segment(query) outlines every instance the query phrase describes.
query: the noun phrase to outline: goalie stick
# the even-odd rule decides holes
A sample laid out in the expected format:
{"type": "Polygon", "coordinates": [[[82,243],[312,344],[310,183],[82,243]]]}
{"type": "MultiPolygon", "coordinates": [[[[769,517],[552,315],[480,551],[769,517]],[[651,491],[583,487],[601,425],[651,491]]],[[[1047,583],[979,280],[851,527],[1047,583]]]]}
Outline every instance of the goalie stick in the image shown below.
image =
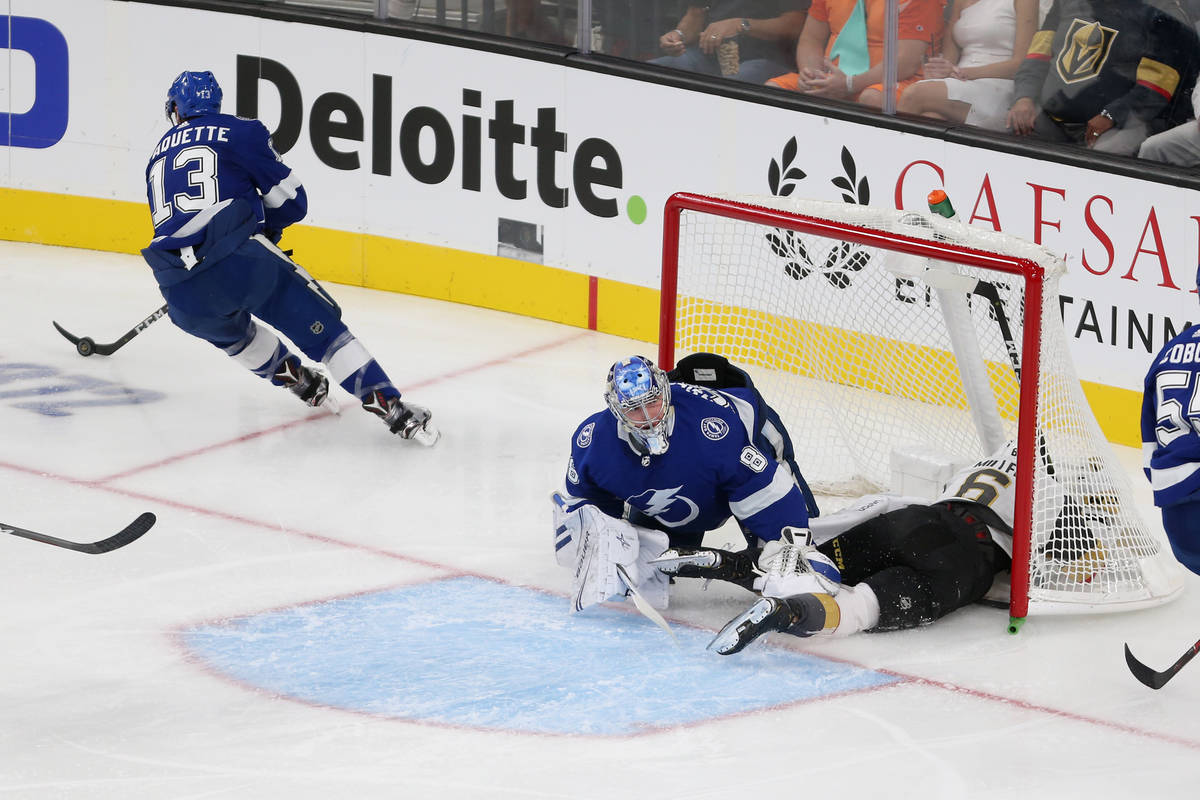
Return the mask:
{"type": "Polygon", "coordinates": [[[1200,641],[1196,641],[1176,662],[1163,671],[1156,671],[1142,663],[1133,655],[1128,645],[1124,647],[1126,663],[1135,678],[1148,687],[1156,690],[1161,688],[1200,651],[1200,641]]]}
{"type": "Polygon", "coordinates": [[[95,542],[83,543],[67,540],[0,522],[0,533],[6,533],[78,552],[93,554],[105,553],[128,545],[142,536],[156,523],[156,517],[153,513],[145,512],[140,515],[131,523],[113,536],[95,542]]]}
{"type": "Polygon", "coordinates": [[[678,647],[680,643],[677,637],[663,617],[638,590],[635,583],[624,566],[617,564],[615,569],[628,588],[630,596],[635,606],[640,613],[665,631],[678,647]]]}
{"type": "Polygon", "coordinates": [[[61,335],[74,344],[78,353],[85,357],[95,354],[106,356],[111,355],[126,344],[146,328],[167,313],[167,306],[165,304],[136,325],[116,341],[107,344],[97,343],[90,337],[76,337],[55,321],[51,322],[61,335]]]}

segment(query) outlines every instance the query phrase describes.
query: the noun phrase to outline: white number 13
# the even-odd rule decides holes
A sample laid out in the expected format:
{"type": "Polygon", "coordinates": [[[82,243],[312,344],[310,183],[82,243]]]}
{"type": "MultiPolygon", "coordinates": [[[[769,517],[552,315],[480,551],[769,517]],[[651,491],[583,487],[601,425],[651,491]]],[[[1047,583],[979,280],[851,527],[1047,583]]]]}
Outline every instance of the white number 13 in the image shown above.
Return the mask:
{"type": "Polygon", "coordinates": [[[219,195],[216,172],[217,156],[211,148],[204,146],[193,146],[181,150],[174,156],[171,166],[173,170],[187,169],[188,186],[197,191],[176,193],[169,202],[165,196],[165,180],[166,158],[161,158],[152,165],[149,171],[152,212],[152,220],[155,226],[170,218],[176,208],[183,213],[195,212],[212,205],[218,201],[219,195]]]}

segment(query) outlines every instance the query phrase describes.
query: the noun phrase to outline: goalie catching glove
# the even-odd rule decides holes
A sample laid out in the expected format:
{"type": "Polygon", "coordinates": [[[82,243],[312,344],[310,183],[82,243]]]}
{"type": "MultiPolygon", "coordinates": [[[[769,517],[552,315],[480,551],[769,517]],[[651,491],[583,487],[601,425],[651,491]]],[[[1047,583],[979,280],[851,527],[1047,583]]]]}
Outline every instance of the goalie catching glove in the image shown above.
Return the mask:
{"type": "Polygon", "coordinates": [[[837,566],[813,545],[811,532],[806,528],[784,527],[781,538],[766,543],[759,558],[759,568],[763,576],[754,582],[754,588],[764,596],[773,597],[788,597],[809,593],[826,593],[835,596],[841,587],[841,574],[837,566]]]}
{"type": "Polygon", "coordinates": [[[577,612],[618,595],[625,596],[631,588],[638,590],[653,607],[663,609],[668,605],[669,577],[650,563],[662,555],[670,543],[665,533],[635,526],[624,520],[611,517],[589,503],[569,510],[565,499],[557,492],[552,494],[556,559],[561,566],[573,570],[572,612],[577,612]],[[634,586],[628,586],[616,568],[622,566],[634,586]]]}

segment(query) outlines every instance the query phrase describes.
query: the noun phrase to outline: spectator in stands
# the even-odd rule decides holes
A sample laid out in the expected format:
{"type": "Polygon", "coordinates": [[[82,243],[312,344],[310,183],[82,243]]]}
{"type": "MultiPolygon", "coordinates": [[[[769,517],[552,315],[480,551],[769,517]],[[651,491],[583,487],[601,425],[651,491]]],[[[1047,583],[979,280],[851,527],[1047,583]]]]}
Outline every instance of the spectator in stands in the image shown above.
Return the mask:
{"type": "Polygon", "coordinates": [[[1007,116],[1008,127],[1018,136],[1031,136],[1051,142],[1081,144],[1099,151],[1132,156],[1150,132],[1149,124],[1168,106],[1180,83],[1182,66],[1189,59],[1178,36],[1179,24],[1169,16],[1139,0],[1055,0],[1015,77],[1015,101],[1007,116]]]}
{"type": "Polygon", "coordinates": [[[1200,82],[1196,82],[1197,73],[1200,69],[1200,0],[1167,0],[1154,3],[1179,21],[1185,28],[1179,35],[1185,39],[1192,39],[1192,44],[1185,49],[1192,54],[1189,67],[1174,104],[1163,121],[1166,129],[1147,138],[1137,152],[1139,158],[1187,167],[1200,167],[1200,82]],[[1185,93],[1189,82],[1193,87],[1187,107],[1190,113],[1185,110],[1185,97],[1178,95],[1185,93]]]}
{"type": "Polygon", "coordinates": [[[717,0],[709,5],[690,5],[675,29],[662,35],[659,45],[667,55],[653,59],[650,63],[713,75],[724,75],[742,81],[760,84],[791,69],[791,60],[796,40],[805,23],[809,0],[717,0]]]}
{"type": "Polygon", "coordinates": [[[924,79],[909,86],[902,94],[897,107],[897,111],[1003,131],[1007,113],[1013,101],[1013,77],[1024,58],[1039,22],[1039,0],[954,0],[949,21],[950,30],[943,43],[942,55],[928,60],[923,67],[924,79]]]}
{"type": "Polygon", "coordinates": [[[1149,137],[1142,142],[1137,154],[1139,158],[1185,167],[1200,167],[1200,81],[1192,91],[1191,99],[1194,115],[1193,119],[1149,137]]]}
{"type": "Polygon", "coordinates": [[[509,0],[506,9],[505,35],[509,37],[531,40],[551,44],[565,45],[569,43],[567,38],[555,23],[546,17],[541,8],[540,0],[509,0]]]}
{"type": "MultiPolygon", "coordinates": [[[[768,84],[816,96],[853,100],[877,108],[882,106],[883,50],[886,0],[812,0],[809,16],[796,47],[796,71],[770,80],[768,84]]],[[[933,45],[940,42],[943,16],[943,0],[910,0],[900,6],[897,57],[897,93],[921,78],[922,61],[934,52],[933,45]]]]}

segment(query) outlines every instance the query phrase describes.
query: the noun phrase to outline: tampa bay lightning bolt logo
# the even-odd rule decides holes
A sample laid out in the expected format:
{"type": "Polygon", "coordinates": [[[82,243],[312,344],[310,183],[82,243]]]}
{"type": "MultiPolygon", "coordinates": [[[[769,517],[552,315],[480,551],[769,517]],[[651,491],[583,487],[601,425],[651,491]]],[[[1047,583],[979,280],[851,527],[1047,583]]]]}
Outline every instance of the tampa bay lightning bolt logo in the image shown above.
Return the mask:
{"type": "Polygon", "coordinates": [[[636,496],[628,498],[626,502],[668,527],[678,527],[689,523],[698,516],[699,510],[695,502],[683,496],[675,494],[683,487],[679,486],[669,489],[650,489],[636,496]]]}
{"type": "Polygon", "coordinates": [[[586,448],[591,444],[595,423],[588,423],[580,432],[576,440],[577,447],[586,448]]]}
{"type": "Polygon", "coordinates": [[[701,425],[701,430],[704,436],[713,441],[718,441],[724,438],[729,432],[729,425],[722,419],[718,417],[707,417],[702,420],[701,425]]]}

